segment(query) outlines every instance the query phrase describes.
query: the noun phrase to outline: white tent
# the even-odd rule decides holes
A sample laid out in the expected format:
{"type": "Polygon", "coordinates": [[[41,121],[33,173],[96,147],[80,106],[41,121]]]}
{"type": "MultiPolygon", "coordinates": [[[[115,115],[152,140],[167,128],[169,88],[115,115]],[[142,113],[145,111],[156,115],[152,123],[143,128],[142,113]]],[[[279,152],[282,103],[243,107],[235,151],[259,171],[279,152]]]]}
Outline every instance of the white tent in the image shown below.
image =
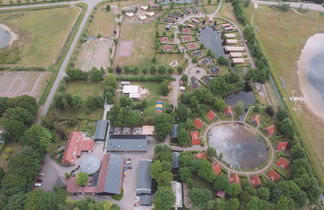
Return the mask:
{"type": "Polygon", "coordinates": [[[229,46],[224,46],[225,51],[228,52],[241,52],[245,51],[245,48],[243,47],[229,46]]]}
{"type": "Polygon", "coordinates": [[[230,52],[230,57],[233,58],[238,58],[242,57],[243,54],[239,52],[232,52],[231,54],[230,52]]]}
{"type": "Polygon", "coordinates": [[[224,35],[226,36],[224,37],[229,38],[235,38],[236,36],[236,34],[230,33],[224,35]]]}
{"type": "Polygon", "coordinates": [[[140,93],[139,92],[139,86],[137,85],[127,85],[123,86],[123,94],[140,93]]]}
{"type": "Polygon", "coordinates": [[[228,44],[237,44],[238,42],[238,40],[236,39],[227,39],[226,42],[228,44]]]}
{"type": "Polygon", "coordinates": [[[236,64],[241,64],[245,62],[245,59],[243,58],[232,58],[233,63],[236,64]]]}
{"type": "Polygon", "coordinates": [[[126,15],[128,17],[133,17],[134,15],[134,13],[132,12],[127,12],[126,15]]]}
{"type": "Polygon", "coordinates": [[[152,17],[156,14],[152,11],[153,12],[146,12],[146,15],[152,17]]]}
{"type": "Polygon", "coordinates": [[[140,15],[138,16],[139,20],[143,21],[147,19],[147,16],[145,15],[140,15]]]}

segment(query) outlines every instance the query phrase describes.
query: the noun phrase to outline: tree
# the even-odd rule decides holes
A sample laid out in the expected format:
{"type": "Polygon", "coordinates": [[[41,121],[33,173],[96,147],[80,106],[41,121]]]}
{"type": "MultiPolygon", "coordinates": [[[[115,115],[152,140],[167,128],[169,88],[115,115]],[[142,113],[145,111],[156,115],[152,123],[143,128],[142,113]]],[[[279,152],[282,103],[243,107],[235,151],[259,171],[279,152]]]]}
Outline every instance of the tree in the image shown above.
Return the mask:
{"type": "Polygon", "coordinates": [[[89,73],[78,69],[70,69],[66,71],[66,72],[68,76],[69,80],[73,81],[74,80],[87,80],[89,75],[89,73]]]}
{"type": "Polygon", "coordinates": [[[27,110],[35,117],[38,111],[38,106],[35,98],[32,97],[27,95],[22,95],[24,96],[19,96],[13,99],[13,104],[14,102],[15,107],[19,107],[23,108],[27,110]]]}
{"type": "Polygon", "coordinates": [[[293,209],[291,208],[295,206],[295,205],[294,201],[291,199],[285,196],[281,196],[279,199],[275,204],[275,209],[280,210],[288,210],[293,209]]]}
{"type": "Polygon", "coordinates": [[[183,146],[189,146],[189,135],[186,129],[184,128],[183,128],[179,130],[177,138],[180,145],[183,146]]]}
{"type": "Polygon", "coordinates": [[[166,136],[171,132],[173,123],[174,123],[174,120],[172,116],[168,114],[164,113],[158,115],[154,118],[155,130],[155,135],[157,139],[157,141],[161,142],[164,141],[166,136]]]}
{"type": "Polygon", "coordinates": [[[192,172],[191,174],[190,168],[186,167],[182,167],[179,169],[179,173],[181,181],[186,182],[187,182],[188,179],[192,177],[192,172]]]}
{"type": "Polygon", "coordinates": [[[243,101],[239,101],[235,104],[234,108],[235,112],[238,117],[244,112],[244,102],[243,101]]]}
{"type": "Polygon", "coordinates": [[[11,108],[7,109],[3,115],[3,117],[7,119],[20,121],[24,123],[25,125],[29,126],[34,122],[35,118],[29,111],[23,108],[19,107],[14,107],[16,108],[11,108]]]}
{"type": "Polygon", "coordinates": [[[261,187],[256,190],[257,194],[257,196],[261,199],[265,200],[269,200],[270,196],[270,193],[268,188],[264,187],[261,187]]]}
{"type": "Polygon", "coordinates": [[[214,78],[213,78],[211,82],[210,89],[214,95],[219,96],[223,96],[227,94],[231,91],[231,87],[230,86],[225,80],[223,76],[219,76],[214,78]]]}
{"type": "Polygon", "coordinates": [[[305,152],[303,148],[298,144],[294,145],[291,149],[292,155],[294,159],[305,158],[305,152]]]}
{"type": "Polygon", "coordinates": [[[17,194],[26,192],[27,188],[27,180],[22,176],[16,175],[18,174],[14,174],[8,173],[1,181],[1,185],[2,191],[5,195],[9,196],[17,194]]]}
{"type": "Polygon", "coordinates": [[[232,198],[228,200],[225,202],[225,204],[226,210],[235,210],[239,208],[240,204],[239,200],[236,198],[232,198]]]}
{"type": "Polygon", "coordinates": [[[160,91],[163,96],[167,96],[168,95],[170,91],[169,86],[169,82],[166,80],[165,80],[161,83],[160,87],[160,91]]]}
{"type": "Polygon", "coordinates": [[[213,104],[214,109],[218,112],[223,112],[226,106],[226,104],[224,100],[222,99],[216,98],[214,102],[214,106],[213,104]]]}
{"type": "Polygon", "coordinates": [[[197,57],[193,57],[192,59],[192,63],[196,64],[197,62],[198,64],[198,58],[197,57]]]}
{"type": "Polygon", "coordinates": [[[88,182],[89,176],[88,174],[84,172],[80,172],[79,174],[78,172],[76,179],[76,183],[80,186],[86,186],[87,182],[88,182]]]}
{"type": "Polygon", "coordinates": [[[289,138],[293,138],[295,133],[295,130],[290,119],[289,118],[285,118],[285,119],[277,123],[280,131],[284,134],[283,135],[289,138]]]}
{"type": "Polygon", "coordinates": [[[164,161],[155,160],[152,165],[151,168],[151,176],[158,184],[158,186],[165,186],[169,185],[172,180],[173,176],[171,172],[172,165],[171,164],[171,163],[164,161]],[[169,168],[166,168],[165,165],[166,167],[169,163],[169,168]]]}
{"type": "Polygon", "coordinates": [[[227,177],[226,177],[223,175],[218,175],[220,176],[216,176],[213,183],[213,189],[216,191],[224,190],[228,184],[228,182],[227,177]]]}
{"type": "Polygon", "coordinates": [[[175,202],[175,196],[172,191],[171,187],[165,187],[159,186],[155,197],[153,202],[154,204],[154,209],[157,210],[163,210],[170,209],[175,202]]]}
{"type": "Polygon", "coordinates": [[[228,61],[229,63],[228,59],[224,58],[226,57],[221,56],[219,58],[218,56],[217,62],[221,65],[228,65],[228,61]]]}
{"type": "Polygon", "coordinates": [[[115,76],[116,75],[110,74],[105,78],[104,82],[105,86],[112,86],[110,87],[116,88],[117,86],[117,81],[115,76]]]}
{"type": "Polygon", "coordinates": [[[103,78],[104,72],[98,69],[94,68],[89,72],[89,76],[92,81],[98,81],[103,80],[103,78]]]}
{"type": "Polygon", "coordinates": [[[33,125],[32,127],[27,130],[22,138],[22,140],[23,144],[29,146],[35,150],[43,154],[45,154],[48,146],[51,142],[52,140],[52,136],[50,132],[44,127],[40,125],[33,125]]]}
{"type": "Polygon", "coordinates": [[[82,99],[80,96],[76,96],[71,94],[67,94],[61,93],[57,95],[56,95],[54,99],[54,104],[56,108],[62,110],[71,108],[74,109],[80,107],[83,103],[82,99]]]}
{"type": "Polygon", "coordinates": [[[179,75],[180,74],[182,73],[184,69],[183,66],[182,67],[181,65],[176,68],[176,69],[179,75]]]}
{"type": "Polygon", "coordinates": [[[108,3],[105,8],[108,13],[111,9],[111,7],[108,3]]]}
{"type": "Polygon", "coordinates": [[[267,106],[265,112],[266,110],[266,112],[271,118],[274,114],[274,111],[272,106],[267,106]]]}
{"type": "Polygon", "coordinates": [[[172,152],[171,148],[170,148],[166,145],[157,145],[154,150],[155,156],[155,158],[156,160],[165,161],[172,163],[172,152]]]}
{"type": "Polygon", "coordinates": [[[2,134],[2,136],[5,140],[10,141],[17,141],[23,136],[25,129],[26,131],[26,127],[22,122],[15,120],[5,119],[1,119],[3,120],[0,120],[0,124],[4,130],[4,131],[2,134]]]}
{"type": "Polygon", "coordinates": [[[215,149],[212,147],[208,147],[207,152],[207,157],[211,159],[214,157],[217,157],[217,153],[215,149]]]}
{"type": "MultiPolygon", "coordinates": [[[[95,97],[96,96],[88,96],[88,97],[85,104],[87,108],[92,109],[92,110],[103,106],[103,98],[99,96],[95,97]]],[[[111,102],[110,100],[109,102],[111,102]]]]}
{"type": "Polygon", "coordinates": [[[19,210],[24,209],[25,199],[25,195],[23,193],[19,193],[14,195],[10,197],[9,196],[8,202],[4,208],[4,210],[19,210]]]}
{"type": "Polygon", "coordinates": [[[288,118],[288,114],[283,108],[279,108],[279,109],[276,115],[277,119],[280,121],[285,120],[283,119],[288,118]]]}
{"type": "Polygon", "coordinates": [[[204,208],[205,204],[210,200],[212,199],[212,195],[211,191],[207,189],[198,188],[194,188],[189,191],[189,197],[195,206],[202,208],[204,208]]]}
{"type": "Polygon", "coordinates": [[[181,80],[185,83],[189,82],[188,81],[188,75],[184,74],[181,76],[181,80]]]}
{"type": "Polygon", "coordinates": [[[225,193],[230,196],[232,197],[236,197],[239,193],[240,195],[241,189],[240,185],[239,185],[235,183],[232,183],[228,184],[225,188],[225,193]]]}

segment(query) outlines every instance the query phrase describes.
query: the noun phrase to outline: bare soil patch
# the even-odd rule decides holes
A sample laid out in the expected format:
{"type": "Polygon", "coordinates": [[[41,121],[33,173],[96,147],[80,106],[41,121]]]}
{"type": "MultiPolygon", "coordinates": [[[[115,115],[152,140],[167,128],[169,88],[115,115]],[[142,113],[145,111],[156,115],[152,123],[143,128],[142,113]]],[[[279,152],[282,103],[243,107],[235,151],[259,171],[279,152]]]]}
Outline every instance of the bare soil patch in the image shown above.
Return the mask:
{"type": "Polygon", "coordinates": [[[117,53],[117,57],[130,57],[132,55],[133,45],[133,41],[121,41],[118,48],[117,53]]]}

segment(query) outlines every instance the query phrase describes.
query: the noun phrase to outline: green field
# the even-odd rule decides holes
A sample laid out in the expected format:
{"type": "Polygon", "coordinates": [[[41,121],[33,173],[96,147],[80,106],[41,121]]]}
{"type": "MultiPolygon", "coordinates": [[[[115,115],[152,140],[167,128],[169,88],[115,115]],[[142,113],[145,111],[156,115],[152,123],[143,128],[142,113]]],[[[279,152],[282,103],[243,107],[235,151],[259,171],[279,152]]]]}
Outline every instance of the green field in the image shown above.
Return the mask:
{"type": "MultiPolygon", "coordinates": [[[[133,41],[133,48],[129,50],[131,50],[131,57],[119,57],[115,56],[114,65],[125,66],[135,66],[146,65],[150,63],[154,55],[154,48],[155,30],[155,26],[156,22],[152,20],[152,22],[144,24],[123,24],[122,26],[121,33],[119,41],[119,46],[122,41],[133,41]]],[[[118,55],[118,48],[117,53],[118,55]]]]}
{"type": "Polygon", "coordinates": [[[88,30],[89,35],[92,36],[96,36],[99,34],[100,34],[104,37],[108,37],[113,35],[113,31],[116,30],[117,26],[117,21],[116,23],[115,19],[117,16],[112,10],[108,12],[106,11],[105,6],[108,4],[104,4],[100,6],[99,6],[92,21],[88,30]]]}
{"type": "Polygon", "coordinates": [[[20,59],[16,65],[21,66],[30,67],[34,66],[41,67],[47,67],[54,63],[58,57],[79,14],[80,14],[81,8],[77,7],[61,7],[63,8],[44,9],[40,10],[28,11],[6,12],[0,13],[0,23],[7,25],[18,35],[18,40],[13,45],[19,47],[19,55],[20,59]]]}
{"type": "MultiPolygon", "coordinates": [[[[301,95],[299,88],[297,73],[297,61],[300,55],[302,49],[309,37],[318,32],[324,32],[324,16],[317,12],[298,13],[291,11],[287,12],[283,12],[277,9],[273,9],[263,5],[259,7],[255,12],[254,20],[250,21],[254,23],[257,33],[257,35],[268,59],[277,84],[281,84],[280,78],[284,78],[287,88],[278,87],[286,100],[292,94],[292,90],[296,90],[298,95],[301,95]]],[[[304,106],[302,112],[296,112],[291,109],[293,104],[289,102],[287,102],[291,115],[294,120],[304,142],[304,146],[307,150],[313,165],[318,175],[320,176],[322,184],[324,183],[324,146],[323,142],[324,130],[323,131],[324,123],[316,119],[312,114],[308,112],[304,106]]],[[[247,12],[250,20],[253,15],[254,11],[254,6],[250,5],[247,12]]]]}

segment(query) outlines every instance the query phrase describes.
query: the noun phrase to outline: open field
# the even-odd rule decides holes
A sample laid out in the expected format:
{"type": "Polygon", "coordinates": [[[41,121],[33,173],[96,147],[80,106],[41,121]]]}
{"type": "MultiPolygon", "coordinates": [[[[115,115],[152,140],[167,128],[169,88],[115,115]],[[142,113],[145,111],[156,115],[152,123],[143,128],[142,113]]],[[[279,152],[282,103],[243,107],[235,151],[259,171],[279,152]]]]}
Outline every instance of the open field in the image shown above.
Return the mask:
{"type": "Polygon", "coordinates": [[[19,57],[22,59],[15,65],[29,67],[33,66],[42,67],[47,67],[54,63],[58,57],[79,14],[80,14],[81,8],[77,7],[65,7],[61,8],[57,8],[40,10],[30,11],[24,11],[0,13],[0,22],[10,27],[17,34],[19,40],[14,43],[19,46],[19,57]]]}
{"type": "MultiPolygon", "coordinates": [[[[291,11],[284,12],[264,6],[260,6],[256,11],[254,19],[254,23],[258,38],[270,63],[271,69],[277,84],[281,84],[280,78],[285,81],[286,89],[279,85],[279,89],[286,100],[291,95],[293,90],[297,91],[295,96],[301,96],[301,92],[299,88],[297,73],[297,61],[300,55],[302,49],[309,37],[318,32],[324,32],[324,17],[317,12],[296,13],[291,11]]],[[[304,105],[302,105],[302,111],[295,112],[292,109],[293,104],[290,102],[286,102],[290,110],[291,115],[304,142],[304,146],[307,150],[313,165],[318,175],[320,176],[322,184],[324,183],[324,146],[323,142],[324,130],[324,122],[317,119],[310,113],[304,105]]],[[[247,14],[253,15],[254,5],[250,5],[247,14]]]]}
{"type": "Polygon", "coordinates": [[[241,26],[236,19],[235,15],[233,11],[233,7],[232,7],[231,3],[227,2],[223,2],[222,6],[218,14],[218,16],[220,16],[226,18],[234,23],[238,26],[241,27],[241,26]]]}
{"type": "Polygon", "coordinates": [[[99,6],[92,21],[88,30],[88,34],[91,36],[96,36],[99,34],[103,36],[104,37],[109,37],[113,35],[113,31],[116,30],[117,26],[117,21],[116,23],[115,18],[118,16],[113,12],[114,8],[111,9],[111,11],[107,12],[105,8],[105,6],[108,4],[104,4],[100,6],[99,6]]]}
{"type": "Polygon", "coordinates": [[[154,45],[155,27],[156,22],[154,21],[149,23],[143,24],[123,24],[122,27],[119,42],[117,49],[117,53],[114,61],[114,65],[124,66],[137,65],[146,65],[150,63],[154,55],[154,48],[153,50],[154,45]],[[131,55],[128,57],[118,57],[119,52],[120,48],[120,43],[123,43],[123,41],[133,41],[133,45],[132,49],[131,55]]]}
{"type": "Polygon", "coordinates": [[[179,54],[157,54],[156,56],[157,62],[155,62],[159,65],[162,65],[169,66],[170,62],[175,61],[173,60],[177,60],[179,65],[185,66],[185,59],[183,55],[179,54]]]}
{"type": "Polygon", "coordinates": [[[0,73],[0,97],[14,97],[22,95],[29,95],[34,97],[39,100],[48,81],[49,77],[51,73],[50,72],[24,71],[5,71],[0,73]]]}

